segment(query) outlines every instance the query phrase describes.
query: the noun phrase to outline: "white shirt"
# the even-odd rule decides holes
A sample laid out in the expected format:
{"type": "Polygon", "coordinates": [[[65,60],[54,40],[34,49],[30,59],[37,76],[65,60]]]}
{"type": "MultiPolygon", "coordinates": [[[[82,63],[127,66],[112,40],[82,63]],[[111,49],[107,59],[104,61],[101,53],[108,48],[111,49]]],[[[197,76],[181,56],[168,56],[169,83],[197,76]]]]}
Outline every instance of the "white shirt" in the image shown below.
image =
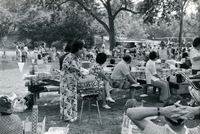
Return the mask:
{"type": "Polygon", "coordinates": [[[24,46],[24,50],[28,53],[28,47],[26,46],[24,46]]]}
{"type": "Polygon", "coordinates": [[[196,50],[198,49],[193,48],[190,52],[190,60],[192,65],[192,69],[196,70],[200,70],[200,61],[198,60],[199,61],[194,61],[193,58],[199,56],[200,56],[200,51],[196,50]]]}
{"type": "Polygon", "coordinates": [[[148,61],[146,65],[145,72],[147,84],[151,84],[151,80],[156,81],[160,79],[156,77],[153,75],[157,74],[155,62],[151,60],[148,60],[148,61]]]}
{"type": "Polygon", "coordinates": [[[168,55],[167,50],[168,52],[167,48],[163,48],[165,49],[160,49],[159,51],[159,55],[160,59],[164,59],[167,60],[168,59],[168,55]]]}

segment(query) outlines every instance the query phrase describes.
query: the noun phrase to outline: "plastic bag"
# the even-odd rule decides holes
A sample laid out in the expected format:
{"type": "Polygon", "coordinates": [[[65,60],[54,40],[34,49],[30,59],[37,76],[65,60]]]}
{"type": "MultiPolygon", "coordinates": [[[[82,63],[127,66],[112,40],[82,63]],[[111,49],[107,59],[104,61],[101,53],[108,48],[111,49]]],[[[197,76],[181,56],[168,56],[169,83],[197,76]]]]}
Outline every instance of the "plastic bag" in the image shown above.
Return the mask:
{"type": "Polygon", "coordinates": [[[15,98],[13,101],[13,112],[22,112],[27,109],[26,100],[23,98],[15,98]]]}

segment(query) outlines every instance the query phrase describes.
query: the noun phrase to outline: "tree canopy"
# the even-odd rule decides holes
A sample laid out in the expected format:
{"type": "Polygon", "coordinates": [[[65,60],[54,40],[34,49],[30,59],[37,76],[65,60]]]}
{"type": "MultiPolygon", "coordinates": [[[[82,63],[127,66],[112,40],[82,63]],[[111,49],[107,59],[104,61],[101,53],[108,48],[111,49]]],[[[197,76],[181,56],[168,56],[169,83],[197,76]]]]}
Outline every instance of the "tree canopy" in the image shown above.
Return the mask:
{"type": "MultiPolygon", "coordinates": [[[[115,35],[116,37],[115,21],[117,17],[117,15],[123,11],[131,13],[140,15],[143,19],[145,24],[146,23],[150,23],[151,24],[156,23],[160,24],[159,23],[164,20],[167,25],[169,25],[172,19],[176,18],[177,19],[181,19],[182,21],[182,17],[184,13],[184,9],[186,6],[191,0],[146,0],[142,1],[124,0],[41,0],[37,2],[42,6],[44,6],[49,9],[57,10],[61,10],[66,7],[66,3],[67,3],[74,6],[78,6],[80,10],[82,9],[85,11],[100,23],[104,28],[107,32],[109,36],[110,46],[111,50],[115,45],[115,35]]],[[[26,0],[30,3],[35,3],[34,1],[28,0],[26,0]]],[[[180,27],[180,33],[182,34],[181,28],[183,27],[180,27]]]]}
{"type": "MultiPolygon", "coordinates": [[[[50,45],[55,41],[67,41],[69,42],[75,38],[84,39],[91,38],[95,33],[102,36],[109,35],[110,49],[115,48],[115,37],[142,38],[149,38],[163,36],[177,36],[178,32],[180,33],[178,27],[180,25],[181,15],[185,15],[185,9],[182,13],[181,3],[187,6],[190,2],[196,0],[146,0],[142,1],[132,0],[10,0],[8,1],[0,0],[0,13],[0,39],[8,35],[13,32],[17,34],[20,40],[29,39],[33,41],[43,41],[50,45]]],[[[199,27],[198,24],[198,14],[194,14],[191,16],[185,16],[183,26],[184,26],[183,33],[192,36],[196,35],[199,32],[193,26],[199,27]],[[191,32],[186,32],[189,28],[191,32]],[[191,22],[187,20],[188,18],[191,22]]]]}

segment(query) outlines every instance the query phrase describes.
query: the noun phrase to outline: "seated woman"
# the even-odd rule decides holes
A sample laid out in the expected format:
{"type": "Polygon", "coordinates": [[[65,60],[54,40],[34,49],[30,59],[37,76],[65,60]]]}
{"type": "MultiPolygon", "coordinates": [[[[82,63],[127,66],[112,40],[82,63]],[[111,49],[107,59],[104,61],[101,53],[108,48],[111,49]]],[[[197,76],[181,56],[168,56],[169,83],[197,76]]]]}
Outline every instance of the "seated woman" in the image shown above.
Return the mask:
{"type": "Polygon", "coordinates": [[[89,71],[91,75],[92,74],[96,75],[96,80],[97,78],[98,82],[100,82],[99,84],[103,85],[102,96],[102,100],[103,102],[102,107],[106,109],[110,109],[110,107],[106,104],[106,100],[114,103],[115,101],[111,98],[109,90],[109,82],[111,86],[112,85],[112,81],[106,76],[104,71],[103,68],[105,66],[103,66],[106,61],[107,57],[108,56],[104,53],[98,53],[96,57],[96,63],[91,67],[89,71]]]}
{"type": "Polygon", "coordinates": [[[164,102],[167,101],[170,96],[171,96],[170,89],[168,82],[164,80],[162,80],[160,76],[158,76],[156,68],[155,62],[157,58],[157,53],[155,51],[151,51],[149,55],[149,59],[146,65],[145,71],[147,84],[150,84],[160,89],[161,89],[160,101],[164,102]]]}
{"type": "Polygon", "coordinates": [[[10,99],[6,96],[2,96],[1,98],[0,96],[0,134],[22,134],[23,132],[23,127],[22,122],[18,115],[16,115],[12,114],[12,104],[10,99]]]}

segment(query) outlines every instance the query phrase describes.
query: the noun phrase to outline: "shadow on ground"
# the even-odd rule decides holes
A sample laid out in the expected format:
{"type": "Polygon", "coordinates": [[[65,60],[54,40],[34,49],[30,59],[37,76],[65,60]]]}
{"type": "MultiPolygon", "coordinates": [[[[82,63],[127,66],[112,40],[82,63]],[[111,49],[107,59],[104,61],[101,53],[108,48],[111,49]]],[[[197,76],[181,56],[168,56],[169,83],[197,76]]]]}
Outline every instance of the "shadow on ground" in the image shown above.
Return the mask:
{"type": "MultiPolygon", "coordinates": [[[[94,105],[90,108],[92,109],[90,116],[91,116],[90,122],[88,119],[89,119],[88,102],[85,103],[83,111],[82,119],[82,123],[79,127],[78,121],[72,123],[68,122],[63,122],[60,120],[59,107],[59,95],[55,93],[55,94],[51,95],[47,94],[48,95],[42,95],[40,99],[38,100],[39,110],[39,122],[40,120],[41,122],[45,115],[47,118],[46,125],[46,129],[47,131],[49,127],[54,127],[58,126],[60,127],[64,127],[70,124],[69,128],[70,128],[69,134],[119,134],[121,133],[121,129],[122,117],[124,111],[124,107],[123,107],[127,99],[127,98],[120,99],[116,100],[116,103],[107,103],[113,108],[109,110],[102,109],[100,106],[100,108],[103,124],[101,128],[99,121],[97,109],[94,105]]],[[[138,101],[145,100],[144,106],[147,107],[153,106],[156,107],[162,107],[164,103],[159,103],[158,100],[158,94],[152,94],[151,88],[148,92],[149,96],[144,98],[140,98],[139,96],[142,92],[138,91],[136,98],[138,101]]],[[[199,118],[199,117],[194,120],[187,122],[187,127],[192,127],[196,126],[200,123],[199,118]]],[[[22,113],[18,113],[18,114],[23,121],[26,117],[31,115],[32,110],[26,110],[26,111],[22,113]]],[[[182,102],[186,104],[190,99],[190,94],[185,94],[187,95],[182,95],[182,102]]],[[[80,114],[81,99],[79,96],[78,103],[78,114],[80,114]]],[[[178,101],[178,98],[174,97],[174,101],[178,101]]],[[[154,120],[155,123],[161,123],[157,120],[154,120]]],[[[163,124],[165,120],[163,120],[161,124],[163,124]]],[[[100,104],[101,106],[101,102],[100,100],[100,104]]]]}

